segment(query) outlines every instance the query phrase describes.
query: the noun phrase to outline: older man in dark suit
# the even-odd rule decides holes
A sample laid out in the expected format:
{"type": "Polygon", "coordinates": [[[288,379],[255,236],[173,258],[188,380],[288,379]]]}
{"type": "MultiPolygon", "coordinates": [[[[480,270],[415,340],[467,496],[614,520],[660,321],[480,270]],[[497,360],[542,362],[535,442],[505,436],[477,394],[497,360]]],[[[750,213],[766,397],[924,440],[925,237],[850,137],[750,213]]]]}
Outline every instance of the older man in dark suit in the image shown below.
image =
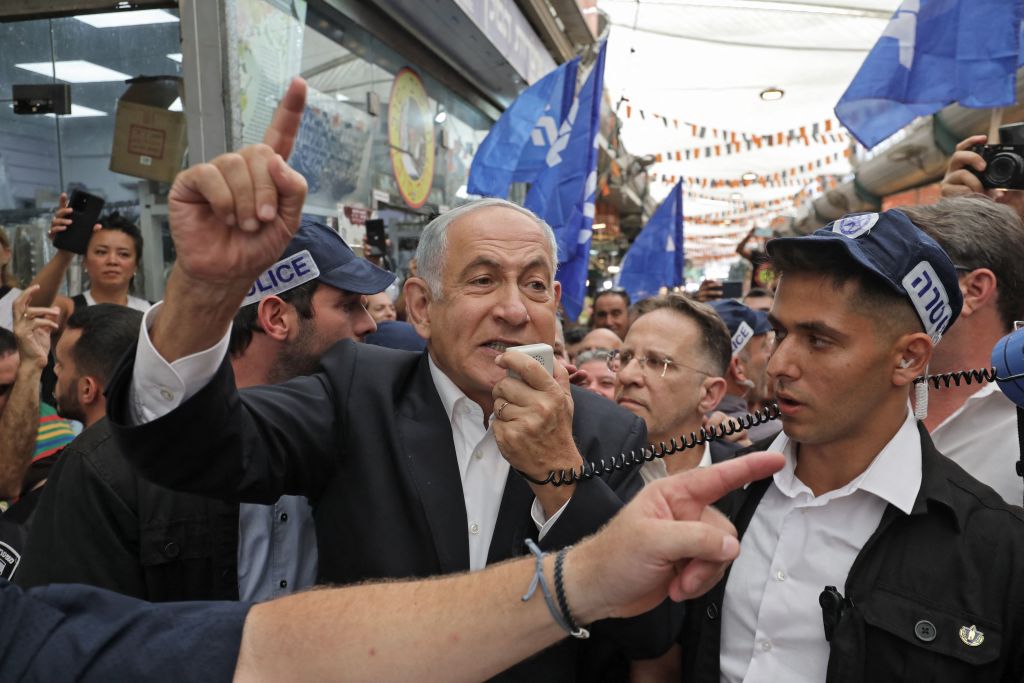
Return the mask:
{"type": "MultiPolygon", "coordinates": [[[[472,569],[523,553],[523,540],[534,537],[545,550],[565,546],[599,529],[641,485],[637,470],[560,488],[533,484],[518,473],[540,480],[549,472],[639,447],[645,442],[644,423],[626,412],[569,386],[567,372],[556,364],[554,377],[528,356],[504,351],[515,345],[553,341],[560,288],[555,278],[554,238],[549,228],[530,212],[502,200],[485,200],[448,212],[425,229],[417,255],[420,275],[405,284],[409,318],[428,341],[427,353],[413,355],[344,341],[326,354],[316,375],[238,393],[224,356],[231,317],[248,289],[297,228],[305,192],[305,181],[284,164],[302,113],[304,84],[294,82],[262,144],[182,172],[171,191],[170,212],[178,259],[168,282],[166,300],[147,317],[136,356],[127,360],[110,387],[110,415],[123,449],[145,475],[167,485],[214,496],[268,503],[283,494],[306,494],[315,505],[322,581],[347,583],[371,578],[421,576],[472,569]]],[[[595,634],[613,638],[633,656],[652,656],[668,647],[673,637],[670,610],[661,608],[637,620],[596,625],[595,634]]],[[[577,675],[573,646],[565,644],[505,673],[508,680],[569,680],[577,675]]]]}

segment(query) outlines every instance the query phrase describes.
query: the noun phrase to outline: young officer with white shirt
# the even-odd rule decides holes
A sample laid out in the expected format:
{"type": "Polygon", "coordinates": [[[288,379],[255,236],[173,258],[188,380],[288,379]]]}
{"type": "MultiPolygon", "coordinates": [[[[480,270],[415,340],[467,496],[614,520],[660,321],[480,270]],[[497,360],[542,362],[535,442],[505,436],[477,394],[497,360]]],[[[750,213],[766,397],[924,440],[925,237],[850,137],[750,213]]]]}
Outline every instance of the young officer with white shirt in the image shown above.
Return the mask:
{"type": "Polygon", "coordinates": [[[777,343],[767,371],[774,378],[785,431],[770,447],[785,452],[787,465],[771,478],[756,482],[724,503],[741,535],[741,555],[719,586],[689,607],[683,635],[684,681],[786,681],[790,683],[833,681],[1019,681],[1024,673],[1024,595],[1019,578],[1024,552],[1024,511],[1006,506],[995,492],[940,455],[908,407],[914,377],[925,374],[935,344],[961,312],[962,298],[953,264],[940,247],[897,211],[848,216],[808,236],[773,240],[767,248],[782,278],[771,313],[777,343]]]}

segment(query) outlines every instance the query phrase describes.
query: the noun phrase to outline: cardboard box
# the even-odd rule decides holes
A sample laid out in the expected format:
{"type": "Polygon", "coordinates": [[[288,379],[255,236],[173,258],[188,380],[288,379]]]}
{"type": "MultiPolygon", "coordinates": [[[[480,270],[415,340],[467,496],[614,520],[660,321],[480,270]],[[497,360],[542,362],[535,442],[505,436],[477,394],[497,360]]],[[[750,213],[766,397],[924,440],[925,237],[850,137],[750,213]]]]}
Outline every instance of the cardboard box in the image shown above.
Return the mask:
{"type": "Polygon", "coordinates": [[[129,87],[118,101],[110,166],[111,171],[138,177],[170,183],[182,168],[184,155],[187,147],[185,115],[182,111],[170,111],[169,107],[180,98],[184,104],[184,88],[179,76],[143,76],[128,81],[129,87]]]}

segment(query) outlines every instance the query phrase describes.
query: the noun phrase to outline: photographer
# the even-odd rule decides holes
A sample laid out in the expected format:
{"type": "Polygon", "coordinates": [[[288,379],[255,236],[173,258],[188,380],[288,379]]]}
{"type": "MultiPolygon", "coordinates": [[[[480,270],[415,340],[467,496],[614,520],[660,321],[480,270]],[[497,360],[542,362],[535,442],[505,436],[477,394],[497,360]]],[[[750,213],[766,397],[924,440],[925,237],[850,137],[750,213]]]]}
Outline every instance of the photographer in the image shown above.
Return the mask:
{"type": "Polygon", "coordinates": [[[987,144],[987,135],[973,135],[957,144],[955,152],[950,159],[946,174],[942,181],[940,188],[943,197],[955,197],[970,194],[982,194],[1013,209],[1024,218],[1024,192],[997,188],[986,189],[979,178],[971,169],[980,173],[986,169],[987,164],[984,158],[972,149],[974,146],[987,144]]]}

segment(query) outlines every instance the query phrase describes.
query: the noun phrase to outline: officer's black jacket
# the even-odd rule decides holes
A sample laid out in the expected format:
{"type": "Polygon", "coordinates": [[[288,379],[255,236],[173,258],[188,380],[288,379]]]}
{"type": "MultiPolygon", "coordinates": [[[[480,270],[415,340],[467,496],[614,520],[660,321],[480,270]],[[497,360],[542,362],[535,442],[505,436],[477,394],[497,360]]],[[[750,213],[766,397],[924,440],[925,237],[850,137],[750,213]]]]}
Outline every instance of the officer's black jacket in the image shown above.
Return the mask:
{"type": "MultiPolygon", "coordinates": [[[[1024,680],[1024,509],[1008,505],[994,492],[937,451],[924,428],[919,424],[922,446],[922,484],[910,516],[891,505],[852,565],[845,587],[837,587],[850,602],[833,634],[826,683],[905,681],[979,683],[1024,680]],[[961,639],[961,629],[973,626],[983,635],[964,633],[973,646],[961,639]]],[[[718,683],[722,604],[727,576],[706,595],[689,603],[681,640],[683,652],[683,681],[718,683]]],[[[724,499],[720,505],[743,535],[771,479],[758,481],[724,499]]]]}
{"type": "Polygon", "coordinates": [[[25,587],[57,583],[82,583],[154,602],[193,600],[237,600],[238,504],[170,490],[141,478],[125,458],[113,438],[105,418],[88,428],[64,449],[43,490],[15,582],[25,587]]]}

